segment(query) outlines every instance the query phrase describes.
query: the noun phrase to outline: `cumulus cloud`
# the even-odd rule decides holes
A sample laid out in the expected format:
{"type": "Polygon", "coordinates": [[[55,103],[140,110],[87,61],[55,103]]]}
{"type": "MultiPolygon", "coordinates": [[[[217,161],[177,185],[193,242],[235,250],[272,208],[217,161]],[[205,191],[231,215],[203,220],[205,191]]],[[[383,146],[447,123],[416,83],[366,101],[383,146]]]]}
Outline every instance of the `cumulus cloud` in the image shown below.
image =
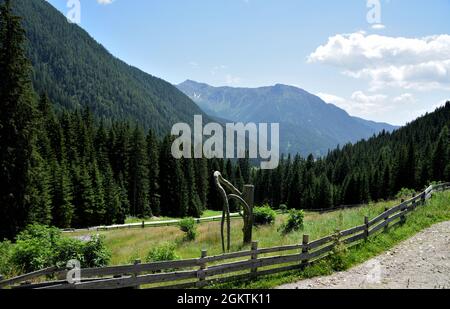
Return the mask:
{"type": "Polygon", "coordinates": [[[408,89],[420,89],[424,90],[441,88],[450,90],[450,35],[438,35],[420,38],[391,37],[373,34],[369,35],[363,31],[349,34],[339,34],[329,38],[327,43],[318,47],[308,58],[308,63],[321,63],[334,66],[342,69],[344,74],[359,79],[368,79],[371,84],[371,90],[376,90],[385,87],[400,87],[408,89]]]}
{"type": "Polygon", "coordinates": [[[410,94],[406,94],[393,98],[383,94],[375,94],[371,95],[367,94],[362,91],[354,91],[349,98],[340,97],[332,94],[322,93],[317,94],[321,99],[328,103],[331,103],[347,111],[352,115],[363,117],[372,116],[375,114],[381,114],[393,110],[399,103],[405,103],[407,99],[412,100],[409,102],[414,102],[414,96],[410,94]]]}

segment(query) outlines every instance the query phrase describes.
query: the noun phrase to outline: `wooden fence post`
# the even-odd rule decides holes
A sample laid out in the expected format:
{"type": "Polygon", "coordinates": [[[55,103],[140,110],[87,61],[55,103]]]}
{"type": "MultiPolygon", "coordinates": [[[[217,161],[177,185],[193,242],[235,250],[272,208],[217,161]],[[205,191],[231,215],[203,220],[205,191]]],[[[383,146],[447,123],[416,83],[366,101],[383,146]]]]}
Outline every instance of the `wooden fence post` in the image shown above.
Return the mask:
{"type": "Polygon", "coordinates": [[[200,264],[200,268],[197,273],[198,280],[197,287],[203,287],[205,284],[205,282],[204,282],[206,278],[205,270],[207,269],[207,264],[205,259],[207,256],[207,250],[202,250],[201,255],[200,264]]]}
{"type": "Polygon", "coordinates": [[[369,237],[369,217],[367,216],[365,216],[364,220],[365,228],[364,232],[365,240],[367,241],[369,237]]]}
{"type": "MultiPolygon", "coordinates": [[[[258,251],[257,253],[258,247],[258,243],[259,242],[256,241],[252,242],[251,249],[252,251],[251,260],[255,262],[258,258],[258,251]]],[[[251,270],[252,277],[256,277],[257,276],[257,272],[258,268],[257,267],[253,267],[251,270]]]]}
{"type": "MultiPolygon", "coordinates": [[[[141,260],[140,259],[136,259],[134,262],[135,267],[136,266],[140,264],[141,264],[141,260]]],[[[138,276],[138,272],[136,270],[133,275],[134,279],[135,278],[138,276]]],[[[140,286],[138,285],[133,288],[135,289],[140,289],[140,286]]]]}
{"type": "MultiPolygon", "coordinates": [[[[385,233],[388,232],[389,227],[389,223],[386,223],[385,228],[384,226],[384,231],[385,233]]],[[[389,209],[390,208],[386,207],[385,208],[384,212],[386,213],[389,209]]],[[[385,222],[389,220],[389,216],[384,219],[385,221],[385,222]]]]}
{"type": "Polygon", "coordinates": [[[243,240],[244,244],[250,244],[252,241],[253,219],[254,194],[255,187],[252,185],[245,185],[242,193],[244,201],[248,204],[249,208],[249,213],[245,214],[244,212],[245,219],[244,217],[244,226],[243,230],[244,234],[244,238],[243,240]]]}
{"type": "MultiPolygon", "coordinates": [[[[302,246],[302,255],[306,255],[309,251],[309,235],[303,235],[302,246]]],[[[308,265],[308,259],[306,258],[301,261],[301,265],[303,269],[304,268],[308,265]]]]}

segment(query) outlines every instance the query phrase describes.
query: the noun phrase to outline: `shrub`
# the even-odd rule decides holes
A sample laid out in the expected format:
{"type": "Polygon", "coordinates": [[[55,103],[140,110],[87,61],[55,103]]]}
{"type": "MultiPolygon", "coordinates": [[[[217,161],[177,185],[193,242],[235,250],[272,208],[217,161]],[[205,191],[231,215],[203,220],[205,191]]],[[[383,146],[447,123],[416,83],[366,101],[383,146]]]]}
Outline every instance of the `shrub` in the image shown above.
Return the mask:
{"type": "Polygon", "coordinates": [[[327,258],[329,264],[334,271],[343,271],[347,269],[349,265],[347,259],[346,261],[346,257],[348,250],[348,248],[340,240],[338,235],[337,233],[334,237],[334,239],[335,245],[331,253],[327,258]]]}
{"type": "Polygon", "coordinates": [[[283,234],[288,234],[294,231],[297,231],[303,229],[304,225],[304,214],[303,210],[295,210],[293,209],[289,211],[288,219],[286,223],[281,226],[281,230],[283,234]]]}
{"type": "Polygon", "coordinates": [[[276,212],[267,205],[266,205],[262,207],[255,207],[253,213],[254,220],[254,224],[255,226],[272,224],[275,222],[276,218],[276,212]]]}
{"type": "Polygon", "coordinates": [[[288,206],[285,204],[281,204],[279,208],[282,213],[284,214],[288,212],[288,206]]]}
{"type": "Polygon", "coordinates": [[[412,197],[416,193],[415,190],[406,188],[403,188],[397,193],[396,198],[399,199],[408,199],[412,197]]]}
{"type": "Polygon", "coordinates": [[[195,220],[192,218],[185,218],[179,222],[179,226],[182,231],[185,232],[185,239],[189,241],[192,241],[196,239],[197,233],[197,229],[195,220]]]}
{"type": "Polygon", "coordinates": [[[169,261],[178,260],[181,258],[176,254],[175,249],[175,245],[173,244],[168,243],[151,249],[148,254],[146,258],[146,261],[150,263],[152,262],[169,261]]]}
{"type": "Polygon", "coordinates": [[[18,235],[16,243],[12,247],[11,262],[15,267],[23,272],[31,272],[53,266],[64,266],[70,260],[74,259],[79,260],[82,268],[91,267],[100,267],[108,265],[111,257],[110,253],[105,246],[103,238],[95,236],[88,242],[83,242],[80,240],[64,237],[58,229],[39,225],[32,225],[18,235]]]}
{"type": "Polygon", "coordinates": [[[0,275],[6,276],[10,274],[12,271],[11,263],[12,247],[13,249],[11,242],[7,241],[3,241],[5,242],[0,242],[0,275]]]}

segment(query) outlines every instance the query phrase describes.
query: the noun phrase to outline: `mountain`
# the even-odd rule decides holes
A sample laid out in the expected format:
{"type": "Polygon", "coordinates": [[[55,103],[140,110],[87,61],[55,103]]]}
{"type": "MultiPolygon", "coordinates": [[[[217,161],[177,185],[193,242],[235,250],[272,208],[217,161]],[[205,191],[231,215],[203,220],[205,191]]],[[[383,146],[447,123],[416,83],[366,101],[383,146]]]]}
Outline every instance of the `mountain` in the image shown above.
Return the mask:
{"type": "Polygon", "coordinates": [[[70,110],[89,107],[96,116],[108,119],[126,119],[138,122],[146,128],[152,128],[161,135],[169,132],[173,124],[181,121],[186,122],[192,122],[193,114],[203,114],[196,104],[171,84],[161,79],[152,76],[116,58],[79,26],[68,23],[66,17],[58,11],[45,0],[12,0],[14,12],[22,17],[28,40],[27,50],[34,69],[33,82],[34,88],[39,93],[46,91],[58,110],[65,109],[70,110]]]}
{"type": "Polygon", "coordinates": [[[261,122],[280,123],[280,149],[286,153],[300,153],[306,156],[311,153],[318,155],[323,155],[338,145],[356,142],[362,139],[366,139],[383,130],[394,131],[396,127],[383,123],[377,123],[350,116],[347,112],[331,104],[326,103],[318,97],[296,87],[278,84],[270,87],[250,88],[214,87],[202,83],[188,80],[176,86],[198,104],[209,115],[239,122],[261,122]]]}

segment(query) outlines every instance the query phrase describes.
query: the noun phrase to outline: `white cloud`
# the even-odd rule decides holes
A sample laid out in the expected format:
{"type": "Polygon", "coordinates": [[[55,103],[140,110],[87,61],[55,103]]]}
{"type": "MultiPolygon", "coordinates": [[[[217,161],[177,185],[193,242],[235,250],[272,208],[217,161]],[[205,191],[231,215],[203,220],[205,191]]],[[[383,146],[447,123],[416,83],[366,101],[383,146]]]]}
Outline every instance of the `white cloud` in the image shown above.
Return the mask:
{"type": "Polygon", "coordinates": [[[104,5],[108,5],[112,3],[114,0],[97,0],[97,3],[104,5]]]}
{"type": "Polygon", "coordinates": [[[359,79],[366,79],[370,81],[372,91],[386,87],[398,87],[423,90],[432,89],[450,89],[450,35],[440,35],[418,38],[391,37],[378,35],[367,35],[364,31],[348,34],[339,34],[329,38],[327,43],[317,48],[308,58],[308,63],[321,63],[334,66],[343,69],[344,74],[359,79]]]}

